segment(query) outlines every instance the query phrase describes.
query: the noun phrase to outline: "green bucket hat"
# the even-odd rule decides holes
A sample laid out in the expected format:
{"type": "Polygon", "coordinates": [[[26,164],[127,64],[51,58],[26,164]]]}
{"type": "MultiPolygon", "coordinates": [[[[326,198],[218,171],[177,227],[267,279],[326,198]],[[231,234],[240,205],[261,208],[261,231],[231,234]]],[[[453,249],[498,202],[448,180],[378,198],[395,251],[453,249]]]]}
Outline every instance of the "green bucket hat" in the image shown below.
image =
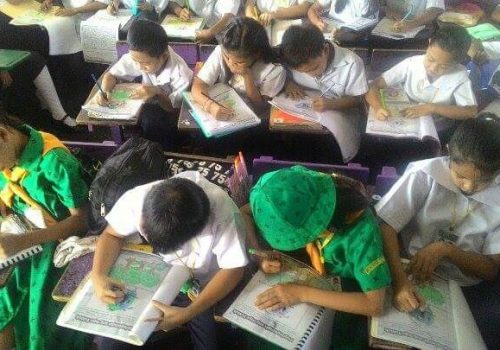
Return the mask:
{"type": "Polygon", "coordinates": [[[303,247],[308,243],[316,239],[328,226],[334,213],[336,200],[336,191],[333,179],[329,174],[313,171],[300,165],[264,174],[250,192],[250,203],[254,219],[264,238],[273,248],[286,251],[296,250],[303,247]]]}

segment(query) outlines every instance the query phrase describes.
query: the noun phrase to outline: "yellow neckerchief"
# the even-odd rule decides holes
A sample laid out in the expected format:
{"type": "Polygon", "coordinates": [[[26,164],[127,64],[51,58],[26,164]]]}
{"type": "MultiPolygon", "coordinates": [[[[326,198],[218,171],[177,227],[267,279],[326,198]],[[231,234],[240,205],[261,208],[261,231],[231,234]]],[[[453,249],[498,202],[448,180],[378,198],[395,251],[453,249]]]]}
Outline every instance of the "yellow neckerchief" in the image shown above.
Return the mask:
{"type": "MultiPolygon", "coordinates": [[[[316,240],[307,244],[306,245],[305,249],[309,256],[311,261],[311,266],[321,275],[326,275],[325,262],[323,252],[324,248],[331,242],[336,233],[326,230],[320,234],[316,240]]],[[[361,216],[364,212],[364,210],[360,210],[360,211],[348,214],[346,218],[346,223],[349,224],[353,222],[361,216]]]]}
{"type": "MultiPolygon", "coordinates": [[[[14,196],[18,196],[20,198],[31,207],[41,211],[46,225],[49,226],[54,224],[57,222],[49,212],[38,203],[32,199],[22,186],[23,179],[28,175],[28,171],[25,169],[17,166],[12,169],[13,170],[7,169],[2,172],[7,181],[4,187],[0,192],[0,199],[7,207],[11,208],[13,204],[13,200],[14,196]]],[[[51,150],[57,148],[62,148],[67,149],[62,143],[61,141],[51,134],[40,132],[42,138],[43,144],[42,157],[51,150]]]]}

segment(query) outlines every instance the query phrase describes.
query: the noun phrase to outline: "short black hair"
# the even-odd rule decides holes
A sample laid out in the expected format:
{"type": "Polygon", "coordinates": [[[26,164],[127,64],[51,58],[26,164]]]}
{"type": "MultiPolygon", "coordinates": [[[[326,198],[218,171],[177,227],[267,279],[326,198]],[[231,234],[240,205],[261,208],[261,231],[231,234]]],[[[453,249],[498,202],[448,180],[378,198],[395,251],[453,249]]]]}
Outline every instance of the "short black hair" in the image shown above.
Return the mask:
{"type": "Polygon", "coordinates": [[[320,56],[324,48],[326,41],[324,38],[323,33],[316,27],[312,25],[306,25],[302,26],[294,25],[287,29],[283,35],[280,52],[281,59],[283,64],[291,68],[295,68],[306,63],[310,60],[320,56]]]}
{"type": "Polygon", "coordinates": [[[358,212],[358,211],[367,209],[369,205],[369,200],[365,192],[364,185],[358,181],[342,175],[334,175],[334,180],[336,188],[336,201],[335,210],[330,224],[330,228],[339,229],[343,228],[350,223],[345,222],[348,214],[358,212]]]}
{"type": "Polygon", "coordinates": [[[270,45],[269,40],[264,27],[257,21],[248,17],[235,17],[230,21],[228,22],[225,33],[222,40],[222,45],[225,50],[236,53],[238,56],[245,57],[257,57],[260,55],[263,61],[267,63],[276,61],[275,55],[270,45]]]}
{"type": "Polygon", "coordinates": [[[452,55],[455,62],[458,63],[462,62],[466,57],[471,44],[471,38],[466,29],[460,26],[456,25],[448,25],[441,28],[435,32],[432,36],[430,40],[430,45],[437,45],[443,50],[448,52],[452,55]]]}
{"type": "Polygon", "coordinates": [[[169,42],[168,37],[164,29],[157,23],[147,20],[135,20],[131,25],[127,36],[127,40],[130,50],[146,53],[148,55],[155,58],[159,57],[167,50],[169,42]]]}
{"type": "Polygon", "coordinates": [[[486,112],[479,114],[476,118],[464,120],[457,128],[450,139],[449,146],[449,150],[450,160],[457,163],[470,162],[482,172],[489,174],[493,174],[500,171],[500,119],[496,114],[486,112]]]}
{"type": "Polygon", "coordinates": [[[4,110],[0,109],[0,125],[10,128],[15,129],[20,131],[25,124],[23,121],[11,115],[4,111],[4,110]]]}
{"type": "Polygon", "coordinates": [[[143,204],[141,221],[141,227],[148,241],[152,246],[155,252],[162,253],[167,253],[179,248],[180,246],[194,237],[204,228],[208,221],[210,210],[210,204],[207,196],[203,189],[190,180],[182,178],[173,178],[162,181],[153,186],[147,194],[143,204]]]}

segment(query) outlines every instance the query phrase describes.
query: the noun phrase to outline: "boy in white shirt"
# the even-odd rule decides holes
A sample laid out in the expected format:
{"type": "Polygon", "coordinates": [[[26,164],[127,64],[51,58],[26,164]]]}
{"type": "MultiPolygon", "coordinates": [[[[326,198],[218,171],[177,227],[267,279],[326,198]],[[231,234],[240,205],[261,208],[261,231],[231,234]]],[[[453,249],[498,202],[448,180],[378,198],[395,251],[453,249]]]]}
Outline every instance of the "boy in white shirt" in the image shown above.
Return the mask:
{"type": "Polygon", "coordinates": [[[237,15],[240,7],[240,0],[188,0],[182,1],[176,0],[169,3],[168,11],[173,13],[182,20],[188,20],[192,16],[200,17],[206,19],[206,29],[201,30],[196,33],[196,41],[206,43],[213,41],[214,37],[219,43],[226,25],[233,17],[237,15]]]}
{"type": "Polygon", "coordinates": [[[102,3],[107,4],[107,9],[108,13],[112,14],[116,14],[121,4],[127,9],[132,9],[132,13],[135,17],[139,18],[148,19],[153,21],[157,21],[162,13],[167,7],[169,3],[169,0],[110,0],[95,0],[102,3]]]}
{"type": "Polygon", "coordinates": [[[454,133],[449,144],[449,157],[436,158],[411,163],[404,174],[375,207],[378,215],[384,222],[381,226],[384,238],[384,249],[393,279],[393,302],[399,310],[409,312],[423,305],[422,299],[400,263],[400,253],[411,256],[409,272],[417,282],[429,280],[433,272],[437,272],[447,278],[455,280],[462,286],[473,286],[463,289],[486,343],[499,345],[496,333],[500,326],[500,308],[498,274],[500,261],[500,120],[493,114],[485,114],[463,122],[454,133]],[[478,284],[481,280],[495,281],[494,287],[485,282],[478,284]],[[400,250],[398,233],[403,244],[400,250]]]}
{"type": "Polygon", "coordinates": [[[337,142],[342,155],[342,159],[346,162],[354,157],[359,149],[361,126],[361,116],[356,108],[359,106],[360,99],[368,90],[363,61],[350,50],[340,47],[324,39],[323,34],[317,27],[311,25],[307,26],[292,26],[285,32],[281,46],[281,55],[284,65],[291,70],[290,78],[285,87],[285,91],[292,99],[298,99],[305,96],[304,89],[318,91],[321,95],[312,99],[312,110],[322,113],[321,123],[331,131],[337,142]]]}
{"type": "Polygon", "coordinates": [[[466,30],[462,27],[454,26],[442,28],[432,36],[425,55],[409,57],[387,71],[371,83],[366,99],[370,106],[374,109],[376,117],[381,120],[385,120],[390,117],[389,111],[383,107],[380,97],[380,89],[401,86],[412,101],[420,103],[403,111],[403,117],[416,118],[429,115],[438,116],[434,118],[438,132],[448,131],[454,125],[453,120],[472,118],[477,114],[477,104],[467,70],[460,63],[466,56],[471,40],[466,30]]]}
{"type": "Polygon", "coordinates": [[[131,98],[142,99],[147,102],[141,113],[139,120],[144,136],[149,139],[162,143],[166,148],[171,147],[177,131],[177,124],[175,112],[180,107],[182,99],[182,93],[189,88],[193,74],[183,59],[168,46],[168,38],[164,30],[159,24],[146,20],[138,20],[133,22],[130,28],[127,39],[130,52],[126,54],[104,75],[101,86],[104,93],[99,92],[97,96],[97,102],[102,105],[107,105],[109,94],[119,80],[132,81],[140,76],[142,85],[132,94],[131,98]]]}
{"type": "MultiPolygon", "coordinates": [[[[157,328],[167,331],[187,323],[195,349],[202,350],[213,350],[217,348],[212,306],[224,297],[235,287],[242,277],[247,260],[245,249],[245,236],[240,212],[227,193],[195,171],[187,171],[179,174],[167,180],[158,181],[137,187],[126,192],[116,203],[106,218],[108,225],[98,240],[91,276],[98,296],[106,303],[118,302],[123,297],[122,286],[108,277],[109,270],[116,259],[126,238],[138,232],[145,239],[149,242],[166,263],[184,266],[190,269],[192,274],[191,285],[198,285],[202,289],[193,301],[189,302],[187,296],[181,293],[171,306],[156,302],[155,304],[164,314],[157,328]]],[[[104,337],[100,349],[134,349],[137,347],[104,337]]],[[[191,288],[191,295],[197,292],[191,288]]]]}
{"type": "Polygon", "coordinates": [[[260,22],[263,26],[267,26],[274,20],[282,20],[299,19],[305,17],[310,6],[311,6],[312,0],[246,0],[245,7],[245,16],[250,17],[260,22]]]}

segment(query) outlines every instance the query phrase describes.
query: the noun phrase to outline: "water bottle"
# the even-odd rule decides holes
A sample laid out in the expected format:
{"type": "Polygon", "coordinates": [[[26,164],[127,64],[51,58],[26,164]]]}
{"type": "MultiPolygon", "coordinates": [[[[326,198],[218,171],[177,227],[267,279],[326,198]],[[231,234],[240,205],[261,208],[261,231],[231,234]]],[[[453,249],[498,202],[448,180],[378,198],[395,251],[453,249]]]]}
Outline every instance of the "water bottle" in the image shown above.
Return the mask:
{"type": "Polygon", "coordinates": [[[132,0],[132,6],[131,11],[133,16],[138,16],[140,13],[141,12],[138,6],[139,6],[142,0],[132,0]]]}

